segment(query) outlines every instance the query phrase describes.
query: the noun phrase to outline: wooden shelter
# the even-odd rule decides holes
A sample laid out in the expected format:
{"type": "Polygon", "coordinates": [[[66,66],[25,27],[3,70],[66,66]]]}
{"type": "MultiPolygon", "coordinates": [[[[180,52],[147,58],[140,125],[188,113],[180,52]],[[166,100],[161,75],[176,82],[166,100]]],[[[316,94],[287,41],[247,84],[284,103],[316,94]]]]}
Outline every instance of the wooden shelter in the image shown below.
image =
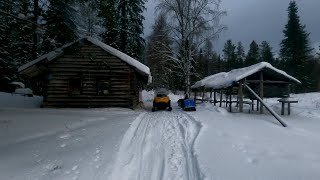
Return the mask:
{"type": "Polygon", "coordinates": [[[44,107],[118,107],[135,108],[139,101],[139,93],[144,85],[151,81],[151,76],[149,68],[136,60],[121,52],[97,40],[90,37],[86,37],[55,50],[19,68],[19,73],[28,77],[30,85],[35,93],[44,97],[44,107]]]}
{"type": "MultiPolygon", "coordinates": [[[[276,92],[276,95],[272,96],[284,96],[289,95],[289,85],[293,83],[301,83],[300,81],[293,77],[289,75],[285,72],[274,67],[270,64],[266,62],[263,62],[247,67],[233,70],[229,72],[223,72],[209,76],[195,83],[192,87],[196,93],[200,91],[206,92],[209,88],[211,93],[214,91],[214,105],[217,101],[216,96],[216,91],[219,90],[221,95],[220,100],[220,107],[222,102],[222,90],[224,90],[229,97],[225,101],[227,106],[228,102],[231,111],[232,98],[230,97],[233,95],[238,95],[237,102],[239,105],[239,111],[242,112],[243,110],[243,104],[245,103],[243,99],[245,94],[244,92],[244,85],[246,85],[245,87],[249,87],[256,91],[260,98],[263,99],[266,95],[265,91],[268,90],[272,93],[276,92]],[[278,88],[280,89],[273,89],[278,88]]],[[[263,113],[263,107],[261,104],[260,108],[260,113],[263,113]]],[[[259,105],[259,98],[253,97],[257,101],[257,105],[259,105]]],[[[212,93],[210,96],[212,97],[212,93]]]]}

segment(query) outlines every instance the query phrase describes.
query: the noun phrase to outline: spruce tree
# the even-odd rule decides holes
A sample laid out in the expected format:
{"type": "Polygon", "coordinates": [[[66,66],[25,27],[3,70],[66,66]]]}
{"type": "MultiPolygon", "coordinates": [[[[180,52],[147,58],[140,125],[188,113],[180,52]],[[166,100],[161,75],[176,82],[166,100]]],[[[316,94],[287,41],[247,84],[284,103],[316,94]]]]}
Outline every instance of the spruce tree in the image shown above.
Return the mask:
{"type": "Polygon", "coordinates": [[[142,37],[143,31],[143,21],[144,19],[143,12],[145,9],[145,0],[120,0],[117,7],[117,14],[118,24],[117,29],[118,27],[117,45],[120,51],[124,52],[133,57],[141,60],[145,45],[145,41],[142,37]]]}
{"type": "Polygon", "coordinates": [[[204,76],[206,76],[211,75],[214,69],[215,64],[214,59],[215,61],[214,57],[213,46],[212,42],[208,39],[206,39],[204,44],[203,51],[204,56],[206,61],[206,67],[204,76]]]}
{"type": "MultiPolygon", "coordinates": [[[[11,18],[7,16],[0,14],[0,63],[1,78],[0,76],[1,81],[7,81],[10,76],[12,76],[13,68],[12,66],[13,62],[12,56],[10,55],[11,45],[11,41],[8,37],[10,36],[11,30],[11,18]]],[[[4,0],[4,1],[0,3],[0,10],[5,12],[8,13],[12,13],[12,6],[13,6],[12,2],[8,0],[4,0]]]]}
{"type": "Polygon", "coordinates": [[[13,80],[18,79],[18,75],[17,70],[20,66],[32,60],[33,48],[33,40],[32,36],[34,31],[32,25],[28,22],[32,21],[33,15],[31,10],[32,8],[30,0],[7,0],[0,3],[0,10],[11,15],[1,14],[0,19],[0,41],[1,39],[0,48],[0,65],[5,73],[7,77],[13,80]]]}
{"type": "Polygon", "coordinates": [[[312,80],[310,77],[310,69],[308,69],[308,64],[310,64],[309,59],[310,61],[310,53],[312,49],[310,47],[308,38],[309,34],[305,31],[305,25],[300,24],[300,18],[298,14],[298,9],[297,5],[295,1],[291,1],[288,8],[288,21],[283,31],[284,35],[284,38],[281,43],[280,58],[281,56],[282,63],[284,63],[285,70],[291,75],[292,75],[298,79],[303,83],[297,86],[296,92],[302,92],[307,90],[311,86],[312,80]]]}
{"type": "Polygon", "coordinates": [[[115,48],[119,48],[117,47],[116,38],[118,33],[117,32],[117,10],[116,6],[117,2],[116,0],[110,0],[106,1],[104,0],[100,0],[99,4],[98,2],[99,10],[99,15],[102,19],[103,22],[102,25],[104,29],[104,31],[101,35],[102,39],[103,42],[115,48]]]}
{"type": "Polygon", "coordinates": [[[272,49],[268,42],[264,41],[263,41],[260,46],[261,51],[260,52],[260,56],[261,60],[259,61],[264,61],[269,63],[273,65],[275,60],[274,61],[274,56],[272,52],[272,49]]]}
{"type": "Polygon", "coordinates": [[[236,46],[233,44],[231,40],[227,40],[227,42],[225,43],[223,51],[224,55],[224,59],[226,66],[226,70],[229,71],[235,68],[236,68],[236,54],[235,49],[236,51],[236,46]]]}
{"type": "Polygon", "coordinates": [[[245,66],[249,66],[257,63],[260,61],[260,57],[259,48],[258,44],[254,41],[252,41],[251,45],[250,43],[250,48],[246,57],[245,62],[245,66]]]}
{"type": "MultiPolygon", "coordinates": [[[[11,52],[10,52],[14,60],[15,72],[21,66],[30,61],[33,60],[33,56],[34,52],[36,54],[34,47],[33,37],[34,29],[31,25],[24,22],[19,21],[16,19],[12,19],[11,24],[12,28],[11,33],[9,37],[10,38],[12,43],[11,46],[11,52]]],[[[28,0],[18,0],[20,1],[16,1],[15,7],[13,13],[12,11],[12,15],[14,15],[23,19],[27,20],[32,21],[33,17],[32,10],[31,12],[32,7],[30,1],[28,0]]]]}
{"type": "Polygon", "coordinates": [[[245,51],[243,46],[241,42],[238,42],[237,48],[236,51],[237,60],[236,61],[236,68],[240,68],[244,66],[245,55],[245,51]]]}
{"type": "Polygon", "coordinates": [[[45,33],[43,41],[42,48],[43,53],[46,53],[51,51],[56,48],[60,47],[67,43],[74,41],[76,39],[76,35],[75,30],[76,26],[72,20],[71,18],[71,14],[72,10],[70,6],[71,2],[70,1],[52,0],[48,0],[50,5],[49,6],[47,11],[45,12],[44,19],[46,22],[45,27],[47,30],[45,33]]]}

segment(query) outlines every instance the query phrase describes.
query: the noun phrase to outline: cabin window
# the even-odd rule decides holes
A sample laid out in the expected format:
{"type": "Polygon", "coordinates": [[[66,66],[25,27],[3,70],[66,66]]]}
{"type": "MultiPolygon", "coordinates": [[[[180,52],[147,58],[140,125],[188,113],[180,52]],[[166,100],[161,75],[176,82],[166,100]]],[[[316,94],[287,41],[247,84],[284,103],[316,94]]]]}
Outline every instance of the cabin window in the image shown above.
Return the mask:
{"type": "Polygon", "coordinates": [[[81,78],[72,78],[74,79],[70,79],[69,82],[69,95],[77,95],[81,94],[82,87],[81,78]]]}
{"type": "Polygon", "coordinates": [[[97,95],[106,95],[111,93],[110,91],[111,87],[110,86],[110,82],[105,80],[97,80],[97,95]]]}

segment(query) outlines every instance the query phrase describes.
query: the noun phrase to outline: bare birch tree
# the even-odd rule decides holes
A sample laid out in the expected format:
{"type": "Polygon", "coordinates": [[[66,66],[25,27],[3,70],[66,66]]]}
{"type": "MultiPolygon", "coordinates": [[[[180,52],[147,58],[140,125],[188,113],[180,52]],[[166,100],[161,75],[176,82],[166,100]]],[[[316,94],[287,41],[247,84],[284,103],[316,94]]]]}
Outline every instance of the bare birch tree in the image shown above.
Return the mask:
{"type": "Polygon", "coordinates": [[[219,23],[222,16],[226,15],[225,11],[220,10],[220,6],[221,0],[160,0],[158,7],[157,5],[158,10],[167,15],[169,19],[169,27],[173,44],[175,51],[171,57],[170,55],[170,60],[175,68],[180,70],[180,75],[184,80],[185,88],[185,92],[189,94],[190,92],[190,76],[194,73],[190,69],[194,69],[193,64],[195,64],[193,57],[198,49],[208,40],[212,40],[218,36],[219,34],[225,27],[219,23]]]}

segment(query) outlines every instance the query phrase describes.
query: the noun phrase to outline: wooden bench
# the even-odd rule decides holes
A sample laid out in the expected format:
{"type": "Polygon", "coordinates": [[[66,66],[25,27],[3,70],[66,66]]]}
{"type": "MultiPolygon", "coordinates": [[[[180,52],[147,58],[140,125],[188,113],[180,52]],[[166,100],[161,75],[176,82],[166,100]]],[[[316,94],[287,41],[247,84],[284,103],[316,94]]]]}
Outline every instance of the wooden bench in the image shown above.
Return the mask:
{"type": "Polygon", "coordinates": [[[253,101],[243,101],[243,104],[246,104],[250,106],[249,109],[249,114],[251,111],[251,107],[253,112],[253,107],[254,105],[253,101]]]}
{"type": "MultiPolygon", "coordinates": [[[[229,104],[230,112],[232,112],[232,108],[231,107],[232,103],[236,103],[237,104],[236,107],[238,107],[239,101],[238,100],[234,100],[230,101],[228,100],[226,101],[222,101],[227,103],[226,104],[226,105],[229,104]]],[[[254,103],[250,101],[243,101],[243,104],[246,104],[250,106],[249,110],[249,114],[251,112],[250,108],[251,108],[252,105],[253,107],[254,103]]]]}
{"type": "Polygon", "coordinates": [[[285,104],[288,104],[288,115],[290,115],[290,104],[293,103],[298,103],[298,100],[297,100],[290,98],[282,98],[277,101],[281,102],[282,106],[281,104],[281,115],[284,115],[284,112],[285,104]]]}

